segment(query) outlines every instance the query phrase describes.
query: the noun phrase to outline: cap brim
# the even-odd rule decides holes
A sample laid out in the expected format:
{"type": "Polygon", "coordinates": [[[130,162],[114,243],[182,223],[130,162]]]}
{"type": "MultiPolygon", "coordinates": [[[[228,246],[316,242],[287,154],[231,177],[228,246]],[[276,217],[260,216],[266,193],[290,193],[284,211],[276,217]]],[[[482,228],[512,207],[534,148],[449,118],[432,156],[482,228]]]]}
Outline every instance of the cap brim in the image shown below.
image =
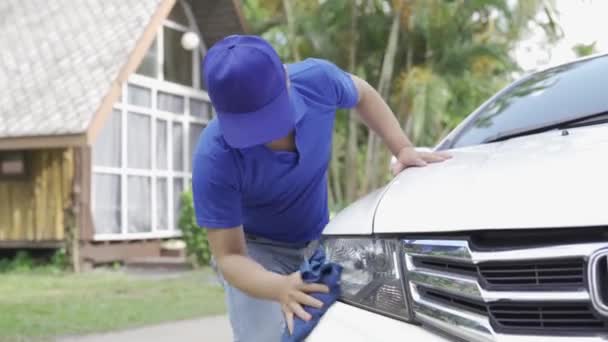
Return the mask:
{"type": "Polygon", "coordinates": [[[218,112],[217,115],[224,140],[232,147],[237,148],[245,148],[263,144],[285,137],[295,127],[295,123],[300,119],[303,114],[303,102],[298,93],[293,88],[288,91],[287,88],[271,102],[258,111],[246,113],[234,113],[218,112]]]}

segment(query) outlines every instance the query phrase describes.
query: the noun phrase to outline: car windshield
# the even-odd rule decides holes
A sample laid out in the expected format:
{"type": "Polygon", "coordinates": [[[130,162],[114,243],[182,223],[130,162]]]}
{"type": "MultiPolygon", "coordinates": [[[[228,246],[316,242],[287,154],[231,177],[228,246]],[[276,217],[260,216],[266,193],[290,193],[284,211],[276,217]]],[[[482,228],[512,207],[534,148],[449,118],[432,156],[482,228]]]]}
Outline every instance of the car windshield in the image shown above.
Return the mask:
{"type": "Polygon", "coordinates": [[[457,133],[450,147],[460,147],[480,144],[509,133],[541,128],[555,123],[574,119],[596,113],[608,111],[608,56],[603,56],[564,65],[531,75],[508,89],[481,109],[470,123],[457,133]]]}

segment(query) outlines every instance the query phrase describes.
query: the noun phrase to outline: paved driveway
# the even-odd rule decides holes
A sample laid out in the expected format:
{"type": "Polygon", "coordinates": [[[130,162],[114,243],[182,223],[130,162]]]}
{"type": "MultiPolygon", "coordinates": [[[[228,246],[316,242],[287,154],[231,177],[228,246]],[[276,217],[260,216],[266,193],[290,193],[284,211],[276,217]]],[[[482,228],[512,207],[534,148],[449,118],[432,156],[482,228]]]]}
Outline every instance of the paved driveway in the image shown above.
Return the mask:
{"type": "Polygon", "coordinates": [[[231,332],[227,316],[218,316],[207,318],[199,319],[169,323],[153,326],[117,332],[76,337],[70,337],[59,339],[60,342],[135,342],[139,341],[156,342],[231,342],[231,332]]]}

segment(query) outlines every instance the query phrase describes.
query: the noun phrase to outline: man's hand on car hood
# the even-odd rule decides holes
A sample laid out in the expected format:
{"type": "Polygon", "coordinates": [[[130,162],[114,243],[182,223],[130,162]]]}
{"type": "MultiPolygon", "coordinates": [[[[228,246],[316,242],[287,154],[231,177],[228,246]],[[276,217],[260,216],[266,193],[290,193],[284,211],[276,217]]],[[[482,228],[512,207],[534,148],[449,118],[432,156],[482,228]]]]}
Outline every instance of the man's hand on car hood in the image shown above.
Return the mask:
{"type": "Polygon", "coordinates": [[[396,157],[395,162],[391,164],[391,170],[394,175],[409,167],[423,167],[431,163],[441,162],[451,158],[450,154],[443,152],[435,152],[417,151],[415,147],[410,146],[402,149],[396,157]]]}

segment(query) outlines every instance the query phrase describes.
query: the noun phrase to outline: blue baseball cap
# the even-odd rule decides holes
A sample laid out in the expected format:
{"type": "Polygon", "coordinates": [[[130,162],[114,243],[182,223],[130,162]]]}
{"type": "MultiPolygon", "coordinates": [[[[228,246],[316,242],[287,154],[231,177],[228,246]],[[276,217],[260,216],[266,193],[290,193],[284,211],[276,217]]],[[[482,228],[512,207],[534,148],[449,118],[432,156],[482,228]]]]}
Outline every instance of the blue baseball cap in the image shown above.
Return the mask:
{"type": "Polygon", "coordinates": [[[225,38],[214,45],[206,54],[203,65],[204,71],[204,78],[211,101],[215,109],[223,137],[230,146],[236,148],[245,148],[263,144],[284,137],[292,130],[302,114],[302,101],[296,90],[288,86],[286,70],[277,53],[269,43],[258,36],[242,35],[233,35],[225,38]]]}

